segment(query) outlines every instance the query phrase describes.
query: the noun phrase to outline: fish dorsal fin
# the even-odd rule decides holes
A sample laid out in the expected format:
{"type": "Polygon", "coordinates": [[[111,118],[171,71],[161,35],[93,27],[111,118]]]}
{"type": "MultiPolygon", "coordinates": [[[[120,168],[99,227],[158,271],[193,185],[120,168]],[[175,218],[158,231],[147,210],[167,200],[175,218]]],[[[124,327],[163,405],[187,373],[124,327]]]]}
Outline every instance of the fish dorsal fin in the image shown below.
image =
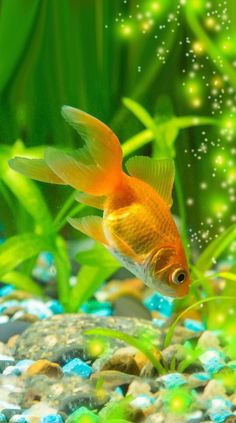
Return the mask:
{"type": "Polygon", "coordinates": [[[98,216],[86,216],[88,217],[76,218],[69,218],[67,219],[68,221],[72,226],[86,235],[103,244],[104,245],[108,246],[108,242],[105,236],[103,229],[102,222],[102,218],[98,216]]]}
{"type": "Polygon", "coordinates": [[[136,156],[129,159],[126,163],[126,167],[130,175],[142,180],[152,186],[171,208],[172,202],[172,192],[174,180],[175,169],[173,160],[168,158],[158,160],[154,159],[144,156],[136,156]]]}

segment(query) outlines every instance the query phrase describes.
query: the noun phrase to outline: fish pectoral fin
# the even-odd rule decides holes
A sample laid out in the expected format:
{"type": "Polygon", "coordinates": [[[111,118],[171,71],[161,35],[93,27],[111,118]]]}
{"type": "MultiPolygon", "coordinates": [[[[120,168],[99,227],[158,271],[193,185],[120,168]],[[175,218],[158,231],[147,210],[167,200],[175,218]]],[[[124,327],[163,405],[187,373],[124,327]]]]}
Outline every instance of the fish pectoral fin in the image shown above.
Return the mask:
{"type": "Polygon", "coordinates": [[[157,160],[149,157],[143,156],[136,156],[129,159],[126,163],[126,167],[130,175],[142,180],[152,186],[171,208],[172,202],[172,191],[173,187],[175,170],[174,165],[174,161],[169,158],[157,160]]]}
{"type": "Polygon", "coordinates": [[[43,159],[33,159],[21,157],[16,157],[8,161],[10,168],[22,174],[27,177],[43,182],[58,184],[66,184],[58,175],[53,172],[43,159]]]}
{"type": "Polygon", "coordinates": [[[97,208],[102,210],[104,209],[104,205],[106,198],[105,196],[99,196],[91,195],[84,193],[76,193],[75,200],[83,204],[97,208]]]}
{"type": "Polygon", "coordinates": [[[108,242],[105,236],[102,223],[103,219],[101,217],[97,216],[85,216],[87,217],[77,218],[69,218],[67,219],[68,221],[72,226],[86,235],[101,243],[106,246],[109,246],[108,242]]]}

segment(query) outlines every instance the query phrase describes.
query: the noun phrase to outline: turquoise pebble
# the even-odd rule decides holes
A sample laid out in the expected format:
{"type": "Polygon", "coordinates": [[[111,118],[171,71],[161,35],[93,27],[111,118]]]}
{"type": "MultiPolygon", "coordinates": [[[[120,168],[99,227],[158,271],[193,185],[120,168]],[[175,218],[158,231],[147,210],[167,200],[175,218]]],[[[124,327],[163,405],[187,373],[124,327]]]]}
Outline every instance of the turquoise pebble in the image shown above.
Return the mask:
{"type": "Polygon", "coordinates": [[[78,358],[74,358],[74,359],[70,361],[66,364],[63,367],[63,371],[65,375],[69,375],[76,374],[80,376],[85,379],[89,378],[89,377],[93,371],[92,367],[80,359],[78,358]]]}
{"type": "Polygon", "coordinates": [[[7,285],[0,288],[0,295],[1,297],[9,295],[11,292],[15,290],[15,288],[14,287],[10,285],[7,285]]]}
{"type": "Polygon", "coordinates": [[[165,297],[157,293],[154,293],[154,294],[144,300],[144,304],[149,311],[158,311],[158,312],[166,317],[170,317],[172,315],[173,311],[173,300],[167,297],[165,297]]]}
{"type": "Polygon", "coordinates": [[[61,415],[57,414],[51,414],[46,416],[45,416],[40,419],[40,423],[63,423],[63,419],[62,419],[61,415]]]}
{"type": "Polygon", "coordinates": [[[7,422],[7,419],[5,415],[1,413],[0,414],[0,423],[4,423],[7,422]]]}
{"type": "Polygon", "coordinates": [[[186,319],[184,322],[184,326],[188,329],[195,332],[200,332],[205,330],[205,327],[203,323],[199,321],[191,319],[186,319]]]}
{"type": "Polygon", "coordinates": [[[165,388],[170,389],[176,388],[186,384],[186,381],[184,377],[179,373],[173,373],[165,375],[159,378],[164,382],[165,388]]]}

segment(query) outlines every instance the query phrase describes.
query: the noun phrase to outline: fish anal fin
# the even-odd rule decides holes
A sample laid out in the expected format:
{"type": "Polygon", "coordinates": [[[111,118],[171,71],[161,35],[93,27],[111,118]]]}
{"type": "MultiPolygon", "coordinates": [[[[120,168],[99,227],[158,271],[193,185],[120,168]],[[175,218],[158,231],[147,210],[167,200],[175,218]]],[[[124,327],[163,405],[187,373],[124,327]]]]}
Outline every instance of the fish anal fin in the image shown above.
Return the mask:
{"type": "Polygon", "coordinates": [[[150,185],[154,188],[167,204],[170,208],[172,204],[172,192],[174,180],[175,169],[173,160],[169,158],[157,160],[149,157],[143,156],[136,156],[129,159],[126,163],[126,167],[130,175],[137,178],[142,180],[150,185]]]}
{"type": "Polygon", "coordinates": [[[106,198],[105,196],[99,196],[91,195],[84,193],[77,193],[75,198],[76,200],[77,201],[83,204],[97,208],[102,210],[104,209],[104,205],[106,198]]]}
{"type": "Polygon", "coordinates": [[[67,219],[68,221],[72,226],[86,235],[101,243],[106,246],[108,246],[108,242],[103,231],[102,218],[98,216],[85,216],[87,217],[77,218],[69,218],[67,219]]]}

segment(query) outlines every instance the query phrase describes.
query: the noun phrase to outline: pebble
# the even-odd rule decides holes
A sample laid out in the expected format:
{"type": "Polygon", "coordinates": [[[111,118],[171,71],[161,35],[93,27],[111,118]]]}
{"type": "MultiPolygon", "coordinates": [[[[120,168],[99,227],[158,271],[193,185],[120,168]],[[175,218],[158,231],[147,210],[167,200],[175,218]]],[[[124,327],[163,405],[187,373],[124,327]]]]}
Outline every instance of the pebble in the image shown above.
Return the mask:
{"type": "Polygon", "coordinates": [[[27,423],[27,419],[23,416],[20,414],[16,414],[18,415],[15,415],[11,418],[9,422],[12,423],[27,423]]]}
{"type": "Polygon", "coordinates": [[[148,408],[154,403],[154,399],[149,396],[145,394],[139,394],[141,395],[137,395],[137,397],[133,400],[132,400],[130,404],[135,407],[137,408],[144,409],[148,408]]]}
{"type": "Polygon", "coordinates": [[[200,361],[203,365],[205,371],[210,373],[212,374],[216,373],[226,365],[224,360],[225,358],[224,354],[220,351],[216,349],[209,349],[199,356],[200,361]]]}
{"type": "Polygon", "coordinates": [[[140,368],[138,363],[135,359],[135,356],[137,352],[137,350],[132,347],[128,347],[126,348],[122,348],[117,350],[113,356],[106,361],[101,370],[114,370],[133,375],[139,375],[140,373],[140,368]]]}
{"type": "Polygon", "coordinates": [[[184,322],[184,327],[195,332],[201,332],[205,330],[205,328],[204,324],[200,321],[195,320],[191,319],[186,319],[184,322]]]}
{"type": "Polygon", "coordinates": [[[198,372],[190,375],[188,379],[188,383],[192,389],[193,388],[204,387],[208,383],[212,376],[207,373],[203,372],[198,372]]]}
{"type": "Polygon", "coordinates": [[[0,355],[0,373],[2,373],[8,366],[12,366],[16,363],[15,362],[14,358],[10,356],[0,355]]]}
{"type": "Polygon", "coordinates": [[[78,358],[74,358],[74,359],[70,361],[66,364],[63,367],[63,371],[65,375],[69,375],[76,374],[81,377],[85,379],[89,378],[93,371],[92,367],[80,359],[78,358]]]}
{"type": "Polygon", "coordinates": [[[201,410],[197,410],[199,411],[196,411],[192,413],[187,416],[187,422],[185,423],[201,423],[203,420],[203,412],[201,410]]]}
{"type": "Polygon", "coordinates": [[[202,400],[205,401],[214,399],[216,397],[225,397],[226,393],[226,391],[222,383],[214,379],[211,379],[206,386],[202,395],[202,400]]]}
{"type": "Polygon", "coordinates": [[[210,414],[211,420],[215,423],[221,423],[225,422],[226,418],[227,418],[234,415],[233,414],[231,410],[232,404],[228,401],[223,400],[225,399],[219,398],[214,398],[216,399],[212,400],[211,404],[208,410],[209,416],[210,414]]]}
{"type": "Polygon", "coordinates": [[[7,418],[6,417],[4,414],[0,413],[0,423],[6,423],[7,422],[7,418]]]}
{"type": "Polygon", "coordinates": [[[43,374],[49,377],[55,378],[63,376],[63,372],[60,366],[56,363],[51,362],[45,359],[44,359],[34,362],[28,367],[26,371],[25,376],[33,376],[39,374],[43,374]]]}
{"type": "Polygon", "coordinates": [[[63,419],[62,419],[61,415],[57,414],[50,414],[41,418],[40,423],[63,423],[63,419]]]}
{"type": "Polygon", "coordinates": [[[204,331],[201,335],[199,339],[198,338],[197,346],[203,349],[204,350],[213,349],[211,348],[219,349],[220,347],[220,343],[216,335],[214,334],[210,331],[204,331]]]}
{"type": "Polygon", "coordinates": [[[165,375],[158,378],[157,381],[160,381],[164,383],[164,387],[167,389],[171,389],[179,387],[184,385],[187,383],[186,379],[182,374],[178,373],[171,373],[166,375],[165,375]]]}

